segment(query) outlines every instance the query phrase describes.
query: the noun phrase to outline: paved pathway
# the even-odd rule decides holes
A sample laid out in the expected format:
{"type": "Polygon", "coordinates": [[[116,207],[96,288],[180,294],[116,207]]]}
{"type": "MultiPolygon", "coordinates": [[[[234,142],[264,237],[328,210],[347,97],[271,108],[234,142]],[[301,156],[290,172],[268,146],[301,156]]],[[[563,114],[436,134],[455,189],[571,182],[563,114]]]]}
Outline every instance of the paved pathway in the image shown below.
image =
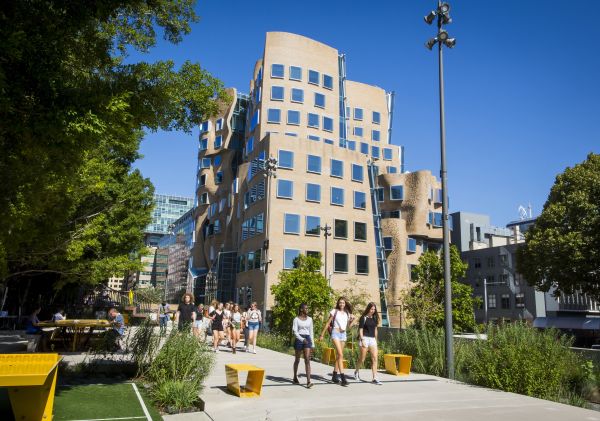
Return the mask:
{"type": "MultiPolygon", "coordinates": [[[[583,420],[600,421],[600,412],[591,411],[539,399],[472,386],[432,376],[418,374],[402,377],[397,377],[381,373],[382,386],[352,381],[347,388],[329,382],[332,367],[312,362],[314,388],[310,389],[291,383],[293,356],[259,348],[257,355],[241,352],[235,354],[225,351],[217,353],[217,364],[212,374],[207,380],[202,396],[206,405],[204,414],[168,416],[165,420],[188,420],[211,419],[216,421],[233,420],[253,421],[258,420],[352,420],[362,418],[369,421],[378,420],[427,421],[431,420],[490,421],[498,420],[557,421],[583,420]],[[261,397],[241,399],[227,393],[224,367],[225,363],[247,363],[256,365],[267,370],[261,397]]],[[[370,370],[362,370],[363,376],[370,380],[370,370]]],[[[305,372],[301,360],[299,373],[305,372]]],[[[304,383],[306,379],[302,374],[300,381],[304,383]]]]}

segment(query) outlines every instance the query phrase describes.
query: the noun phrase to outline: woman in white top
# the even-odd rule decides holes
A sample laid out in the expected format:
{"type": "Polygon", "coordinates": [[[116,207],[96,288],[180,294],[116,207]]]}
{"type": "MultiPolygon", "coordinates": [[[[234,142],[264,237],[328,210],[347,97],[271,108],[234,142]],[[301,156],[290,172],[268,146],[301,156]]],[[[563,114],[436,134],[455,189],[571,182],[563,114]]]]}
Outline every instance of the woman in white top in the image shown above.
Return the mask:
{"type": "Polygon", "coordinates": [[[310,359],[311,351],[314,347],[314,337],[313,322],[312,318],[308,316],[308,309],[307,305],[303,303],[299,308],[298,315],[293,321],[293,333],[295,337],[294,350],[295,348],[295,359],[293,367],[294,376],[293,381],[294,384],[299,384],[297,373],[301,355],[304,355],[307,383],[306,387],[311,388],[313,384],[311,382],[311,374],[310,359]]]}
{"type": "Polygon", "coordinates": [[[223,321],[224,335],[226,346],[231,346],[230,328],[231,310],[232,306],[230,302],[224,304],[223,317],[223,321]]]}
{"type": "Polygon", "coordinates": [[[347,338],[346,332],[349,327],[351,327],[354,320],[352,313],[352,307],[345,297],[339,297],[335,308],[330,311],[330,316],[325,324],[319,339],[322,341],[326,330],[330,330],[331,337],[336,353],[336,359],[332,379],[333,383],[339,383],[338,370],[339,370],[342,386],[347,386],[348,384],[343,371],[343,352],[347,338]]]}
{"type": "Polygon", "coordinates": [[[257,303],[253,302],[250,309],[247,313],[247,320],[249,332],[249,343],[251,343],[253,347],[253,353],[256,354],[256,343],[257,335],[260,324],[262,320],[261,312],[257,308],[257,303]]]}
{"type": "Polygon", "coordinates": [[[233,354],[237,353],[236,352],[237,345],[240,339],[240,330],[241,326],[242,316],[239,305],[237,303],[233,305],[230,323],[230,333],[231,345],[233,354]]]}

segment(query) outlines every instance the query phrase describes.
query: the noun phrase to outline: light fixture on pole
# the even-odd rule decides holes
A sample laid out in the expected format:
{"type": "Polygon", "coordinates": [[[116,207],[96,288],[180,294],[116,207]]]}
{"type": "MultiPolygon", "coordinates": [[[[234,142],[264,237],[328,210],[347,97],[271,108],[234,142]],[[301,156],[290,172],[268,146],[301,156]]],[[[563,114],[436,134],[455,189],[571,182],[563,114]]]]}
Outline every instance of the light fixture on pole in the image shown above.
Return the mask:
{"type": "Polygon", "coordinates": [[[267,187],[265,195],[267,199],[267,209],[265,217],[265,239],[263,243],[263,250],[264,262],[263,266],[265,275],[264,282],[263,320],[266,323],[268,291],[268,282],[269,268],[271,261],[269,258],[269,226],[271,197],[271,179],[277,177],[276,172],[278,167],[277,164],[277,159],[272,156],[262,162],[264,173],[264,177],[267,178],[267,187]]]}
{"type": "Polygon", "coordinates": [[[441,160],[441,168],[440,172],[442,187],[442,214],[443,236],[444,276],[444,290],[445,338],[446,373],[449,379],[454,379],[454,361],[452,315],[452,299],[451,288],[450,257],[448,211],[448,195],[446,161],[445,127],[444,104],[444,94],[443,61],[442,48],[445,44],[448,48],[453,48],[456,43],[456,39],[450,37],[447,31],[443,30],[443,25],[453,22],[449,15],[450,6],[448,3],[438,0],[438,6],[436,10],[429,13],[424,19],[426,23],[431,25],[437,16],[437,22],[438,32],[436,37],[431,39],[426,42],[425,46],[430,50],[437,44],[438,48],[439,92],[440,134],[441,160]]]}
{"type": "Polygon", "coordinates": [[[325,242],[325,249],[324,270],[324,274],[328,281],[329,286],[331,286],[330,284],[330,280],[331,276],[329,274],[327,270],[328,268],[328,252],[327,243],[328,237],[332,235],[331,232],[331,226],[330,226],[326,223],[325,227],[320,227],[320,230],[324,232],[325,242]]]}

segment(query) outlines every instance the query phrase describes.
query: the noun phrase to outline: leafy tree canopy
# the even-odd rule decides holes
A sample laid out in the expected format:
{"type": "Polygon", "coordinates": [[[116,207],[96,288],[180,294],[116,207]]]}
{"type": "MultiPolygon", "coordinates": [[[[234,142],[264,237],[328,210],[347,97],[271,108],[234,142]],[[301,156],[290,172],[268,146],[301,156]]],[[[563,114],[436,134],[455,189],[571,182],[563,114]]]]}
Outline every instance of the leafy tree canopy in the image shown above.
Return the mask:
{"type": "Polygon", "coordinates": [[[144,52],[156,44],[157,31],[162,31],[166,40],[176,44],[190,29],[190,24],[199,20],[193,9],[195,0],[92,0],[86,1],[34,0],[0,2],[0,167],[0,280],[16,280],[51,274],[61,283],[76,281],[98,282],[128,269],[134,270],[140,267],[134,256],[143,248],[142,231],[150,221],[153,188],[149,180],[130,167],[140,157],[138,151],[144,130],[190,130],[204,118],[217,112],[219,100],[225,98],[222,84],[197,64],[186,62],[177,69],[172,61],[126,63],[127,51],[136,50],[144,52]]]}
{"type": "Polygon", "coordinates": [[[558,175],[541,214],[525,235],[526,243],[517,251],[517,269],[527,280],[532,285],[543,291],[548,291],[554,287],[557,295],[561,293],[570,294],[576,291],[582,291],[600,300],[600,154],[590,153],[585,161],[571,168],[567,168],[562,174],[558,175]]]}

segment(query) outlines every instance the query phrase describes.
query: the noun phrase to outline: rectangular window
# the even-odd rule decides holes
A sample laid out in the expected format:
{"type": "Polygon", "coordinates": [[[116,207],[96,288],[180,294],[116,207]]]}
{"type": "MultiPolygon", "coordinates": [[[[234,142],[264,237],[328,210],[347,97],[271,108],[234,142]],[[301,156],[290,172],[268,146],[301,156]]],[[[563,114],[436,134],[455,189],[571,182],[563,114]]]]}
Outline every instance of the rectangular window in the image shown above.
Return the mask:
{"type": "Polygon", "coordinates": [[[287,115],[287,124],[292,125],[300,125],[300,111],[290,110],[288,110],[287,115]]]}
{"type": "Polygon", "coordinates": [[[332,90],[333,88],[333,77],[329,76],[330,75],[323,74],[323,86],[324,88],[332,90]]]}
{"type": "Polygon", "coordinates": [[[361,108],[354,108],[354,120],[359,120],[359,121],[363,120],[363,109],[361,108]]]}
{"type": "Polygon", "coordinates": [[[199,181],[199,185],[201,186],[205,186],[206,184],[206,174],[202,174],[200,177],[199,181]]]}
{"type": "Polygon", "coordinates": [[[356,258],[356,274],[368,274],[369,272],[369,260],[368,256],[364,255],[357,255],[356,258]]]}
{"type": "Polygon", "coordinates": [[[320,78],[319,72],[313,70],[309,70],[308,75],[308,82],[311,84],[319,85],[319,76],[320,78]]]}
{"type": "Polygon", "coordinates": [[[350,151],[355,151],[356,149],[356,141],[352,141],[348,140],[347,143],[347,149],[352,150],[350,151]]]}
{"type": "Polygon", "coordinates": [[[289,234],[300,234],[300,216],[296,214],[290,214],[286,213],[284,216],[284,233],[289,234]]]}
{"type": "Polygon", "coordinates": [[[219,184],[223,182],[223,173],[222,171],[218,171],[216,174],[215,179],[215,184],[219,184]]]}
{"type": "Polygon", "coordinates": [[[254,267],[254,252],[249,252],[247,253],[246,266],[247,264],[246,269],[248,270],[252,270],[254,267]]]}
{"type": "Polygon", "coordinates": [[[291,169],[293,169],[294,152],[285,150],[279,150],[278,155],[278,168],[291,169]]]}
{"type": "Polygon", "coordinates": [[[221,148],[222,146],[222,136],[220,135],[215,137],[214,146],[215,149],[221,148]]]}
{"type": "Polygon", "coordinates": [[[358,164],[352,164],[352,166],[351,171],[352,169],[351,177],[352,181],[363,182],[364,178],[364,173],[363,166],[362,166],[358,164]]]}
{"type": "Polygon", "coordinates": [[[389,167],[386,167],[388,175],[389,174],[396,174],[397,172],[397,168],[392,166],[387,166],[389,167]]]}
{"type": "Polygon", "coordinates": [[[321,258],[321,253],[318,251],[311,251],[307,250],[306,252],[306,256],[316,258],[320,260],[321,258]]]}
{"type": "Polygon", "coordinates": [[[373,158],[379,158],[380,156],[380,148],[376,146],[372,146],[371,150],[371,154],[373,158]]]}
{"type": "Polygon", "coordinates": [[[348,256],[347,254],[339,253],[335,253],[334,256],[334,272],[347,273],[348,271],[348,256]]]}
{"type": "Polygon", "coordinates": [[[302,68],[300,67],[294,66],[290,66],[289,71],[289,78],[292,80],[302,81],[302,68]]]}
{"type": "Polygon", "coordinates": [[[285,132],[284,134],[287,136],[294,137],[298,137],[298,134],[294,132],[285,132]]]}
{"type": "Polygon", "coordinates": [[[271,77],[274,78],[283,78],[284,76],[284,65],[282,64],[272,64],[271,67],[271,77]]]}
{"type": "Polygon", "coordinates": [[[344,190],[343,188],[335,187],[331,187],[331,198],[330,202],[332,205],[336,205],[343,206],[344,204],[344,190]]]}
{"type": "Polygon", "coordinates": [[[380,113],[378,112],[373,111],[372,114],[372,123],[375,124],[380,124],[381,118],[380,113]]]}
{"type": "Polygon", "coordinates": [[[331,159],[330,162],[330,174],[332,177],[336,177],[343,178],[343,161],[335,159],[331,159]]]}
{"type": "Polygon", "coordinates": [[[331,139],[325,139],[323,140],[325,144],[334,145],[335,142],[331,139]]]}
{"type": "Polygon", "coordinates": [[[474,258],[473,260],[473,264],[474,268],[481,268],[481,259],[479,258],[474,258]]]}
{"type": "Polygon", "coordinates": [[[334,221],[334,238],[347,239],[348,233],[348,225],[346,220],[342,220],[336,219],[334,221]]]}
{"type": "Polygon", "coordinates": [[[308,113],[308,127],[317,128],[319,128],[319,115],[317,114],[312,113],[308,113]]]}
{"type": "Polygon", "coordinates": [[[333,130],[333,119],[328,117],[323,117],[323,130],[330,132],[334,131],[333,130]]]}
{"type": "Polygon", "coordinates": [[[376,188],[376,194],[378,202],[383,202],[384,200],[384,188],[380,187],[376,188]]]}
{"type": "Polygon", "coordinates": [[[506,254],[500,254],[499,257],[501,265],[507,265],[508,263],[508,255],[506,254]]]}
{"type": "Polygon", "coordinates": [[[407,240],[407,252],[410,253],[415,253],[417,250],[417,243],[416,239],[412,238],[409,237],[407,240]]]}
{"type": "Polygon", "coordinates": [[[383,148],[383,159],[386,160],[392,160],[393,154],[393,152],[391,148],[383,148]]]}
{"type": "Polygon", "coordinates": [[[292,88],[291,91],[291,102],[302,103],[304,102],[304,93],[303,89],[296,88],[292,88]]]}
{"type": "Polygon", "coordinates": [[[284,249],[284,269],[290,270],[295,268],[296,259],[300,254],[300,250],[292,249],[284,249]]]}
{"type": "Polygon", "coordinates": [[[259,249],[255,251],[254,256],[254,269],[260,269],[261,265],[261,259],[262,251],[263,250],[259,249]]]}
{"type": "Polygon", "coordinates": [[[280,123],[281,119],[281,111],[280,109],[276,109],[270,108],[269,110],[268,108],[267,122],[270,123],[280,123]]]}
{"type": "Polygon", "coordinates": [[[317,107],[321,108],[325,108],[325,95],[324,95],[320,93],[315,93],[314,96],[314,106],[317,107]]]}
{"type": "Polygon", "coordinates": [[[356,127],[356,125],[353,129],[353,132],[354,136],[361,137],[362,139],[363,135],[363,128],[361,127],[356,127]]]}
{"type": "Polygon", "coordinates": [[[201,164],[201,168],[203,169],[210,168],[211,164],[211,159],[209,158],[202,158],[201,164]]]}
{"type": "Polygon", "coordinates": [[[306,216],[305,221],[305,233],[306,235],[315,236],[319,236],[320,234],[320,217],[316,216],[306,216]]]}
{"type": "Polygon", "coordinates": [[[318,136],[312,135],[308,135],[308,137],[307,137],[309,140],[318,142],[320,141],[320,137],[318,136]]]}
{"type": "Polygon", "coordinates": [[[210,121],[205,121],[200,124],[200,132],[203,133],[208,132],[210,129],[210,121]]]}
{"type": "Polygon", "coordinates": [[[495,267],[495,256],[491,256],[487,257],[487,267],[491,268],[495,267]]]}
{"type": "Polygon", "coordinates": [[[392,211],[383,211],[381,212],[382,216],[382,219],[400,219],[401,215],[401,214],[400,210],[394,210],[392,211]]]}
{"type": "Polygon", "coordinates": [[[362,222],[354,222],[354,240],[361,241],[366,241],[367,239],[367,224],[362,222]]]}
{"type": "Polygon", "coordinates": [[[393,237],[383,237],[383,242],[384,250],[387,251],[392,251],[393,249],[393,237]]]}
{"type": "Polygon", "coordinates": [[[253,150],[254,146],[254,137],[252,136],[250,137],[249,137],[246,143],[246,154],[250,154],[253,150]]]}
{"type": "Polygon", "coordinates": [[[357,209],[365,209],[366,207],[366,193],[359,191],[354,191],[354,208],[357,209]]]}
{"type": "Polygon", "coordinates": [[[283,101],[284,99],[284,87],[280,86],[272,86],[271,89],[271,100],[279,101],[283,101]]]}
{"type": "Polygon", "coordinates": [[[321,158],[320,156],[312,155],[307,155],[307,172],[321,174],[321,158]]]}
{"type": "Polygon", "coordinates": [[[293,197],[293,182],[289,180],[285,180],[279,179],[277,181],[277,197],[279,198],[283,198],[292,199],[293,197]]]}
{"type": "Polygon", "coordinates": [[[368,155],[369,153],[369,144],[367,143],[361,142],[360,145],[360,152],[363,154],[368,155]]]}
{"type": "Polygon", "coordinates": [[[515,305],[517,308],[521,308],[525,307],[525,297],[524,293],[517,293],[515,296],[515,305]]]}
{"type": "Polygon", "coordinates": [[[392,185],[394,186],[390,186],[390,200],[403,200],[403,186],[401,185],[392,185]]]}
{"type": "Polygon", "coordinates": [[[510,309],[510,295],[508,294],[502,294],[501,297],[501,308],[504,309],[510,309]]]}
{"type": "Polygon", "coordinates": [[[495,309],[497,305],[496,302],[496,295],[494,294],[488,294],[488,308],[491,309],[495,309]]]}
{"type": "Polygon", "coordinates": [[[208,148],[208,139],[206,138],[201,138],[199,142],[199,150],[202,151],[207,150],[208,148]]]}
{"type": "Polygon", "coordinates": [[[380,131],[378,130],[372,130],[372,141],[380,141],[380,131]]]}
{"type": "Polygon", "coordinates": [[[306,186],[306,201],[316,202],[320,202],[321,198],[321,185],[319,184],[307,183],[306,186]]]}

